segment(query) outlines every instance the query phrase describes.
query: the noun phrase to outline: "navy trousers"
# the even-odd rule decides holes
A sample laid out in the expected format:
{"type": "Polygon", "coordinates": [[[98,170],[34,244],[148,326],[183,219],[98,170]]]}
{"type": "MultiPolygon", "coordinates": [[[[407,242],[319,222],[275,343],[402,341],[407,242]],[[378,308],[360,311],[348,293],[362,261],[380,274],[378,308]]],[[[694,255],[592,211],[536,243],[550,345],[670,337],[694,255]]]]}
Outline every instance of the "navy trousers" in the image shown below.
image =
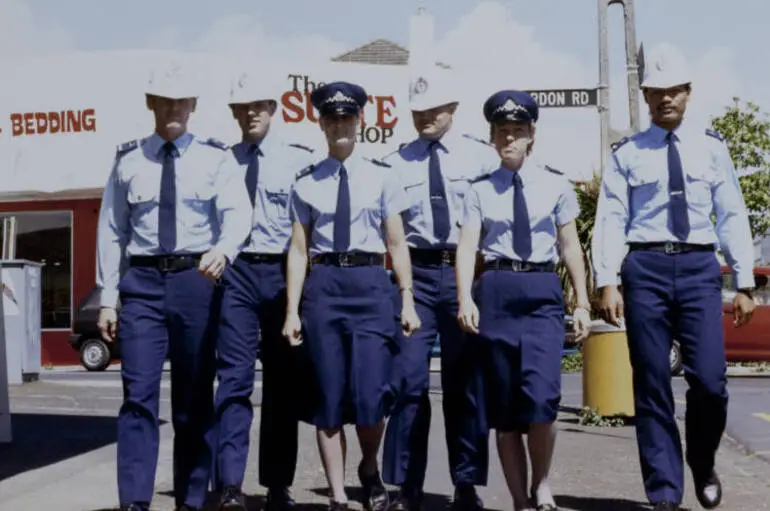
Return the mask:
{"type": "Polygon", "coordinates": [[[621,270],[631,363],[633,370],[637,440],[646,494],[651,503],[664,501],[681,502],[683,494],[683,465],[680,435],[675,418],[675,405],[672,393],[669,356],[674,338],[680,342],[686,381],[689,387],[686,397],[685,438],[688,464],[697,477],[710,475],[726,421],[728,395],[726,387],[726,364],[722,326],[720,266],[714,254],[709,252],[699,252],[671,255],[646,251],[631,251],[625,259],[621,270]]]}
{"type": "Polygon", "coordinates": [[[285,313],[286,300],[285,267],[282,262],[250,263],[238,258],[227,270],[223,279],[224,293],[218,344],[217,373],[219,384],[216,395],[216,408],[218,428],[217,470],[220,487],[231,486],[242,487],[249,450],[249,435],[253,417],[251,398],[255,375],[254,369],[258,348],[263,367],[262,372],[263,379],[259,450],[259,483],[268,488],[291,487],[296,469],[298,422],[294,396],[298,393],[295,367],[296,351],[281,334],[285,313]]]}
{"type": "Polygon", "coordinates": [[[124,398],[118,417],[117,462],[119,496],[122,507],[134,503],[149,507],[153,495],[159,443],[159,404],[162,367],[168,356],[171,364],[171,403],[174,432],[173,475],[176,506],[203,507],[206,496],[212,463],[211,447],[214,425],[213,390],[217,317],[221,300],[219,288],[199,274],[197,268],[167,273],[152,267],[129,267],[120,284],[121,311],[118,328],[124,398]]]}
{"type": "Polygon", "coordinates": [[[302,311],[304,346],[309,357],[312,381],[307,385],[307,392],[313,392],[309,414],[301,418],[322,429],[337,429],[346,424],[361,426],[373,426],[385,418],[391,406],[392,392],[390,387],[396,325],[392,299],[392,282],[384,268],[375,266],[339,267],[314,263],[306,280],[303,294],[302,311]]]}
{"type": "Polygon", "coordinates": [[[474,337],[466,335],[459,327],[457,316],[458,309],[455,268],[447,264],[439,266],[413,265],[413,285],[417,313],[421,320],[421,328],[409,338],[398,335],[399,351],[395,361],[394,386],[396,401],[385,434],[382,477],[385,483],[402,486],[409,490],[422,490],[428,461],[428,440],[431,418],[431,408],[429,398],[429,368],[432,346],[439,334],[441,345],[441,378],[443,393],[442,401],[451,480],[455,484],[485,485],[487,481],[488,463],[488,435],[481,364],[482,360],[474,337]]]}
{"type": "Polygon", "coordinates": [[[486,381],[490,426],[500,432],[519,431],[526,432],[528,424],[551,423],[556,420],[561,397],[561,351],[564,341],[564,305],[563,292],[558,275],[548,272],[515,272],[503,270],[491,270],[483,273],[474,290],[475,298],[480,314],[479,335],[486,357],[486,381]]]}

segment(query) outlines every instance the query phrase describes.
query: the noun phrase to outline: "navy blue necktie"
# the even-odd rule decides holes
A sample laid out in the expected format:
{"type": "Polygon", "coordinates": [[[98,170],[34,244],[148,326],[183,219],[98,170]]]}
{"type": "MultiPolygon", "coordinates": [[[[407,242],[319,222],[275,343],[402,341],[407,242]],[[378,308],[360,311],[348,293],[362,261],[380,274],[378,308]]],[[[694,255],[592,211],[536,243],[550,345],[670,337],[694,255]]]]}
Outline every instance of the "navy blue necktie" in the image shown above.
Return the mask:
{"type": "Polygon", "coordinates": [[[334,218],[333,238],[334,252],[347,252],[349,248],[350,240],[351,217],[350,204],[350,196],[349,179],[348,174],[344,166],[340,166],[339,173],[339,180],[337,202],[334,218]]]}
{"type": "Polygon", "coordinates": [[[430,146],[429,169],[429,191],[433,222],[433,229],[434,235],[440,243],[445,242],[449,236],[450,230],[450,224],[448,204],[441,172],[438,153],[439,143],[434,141],[430,146]]]}
{"type": "Polygon", "coordinates": [[[522,179],[518,171],[514,171],[513,176],[513,251],[520,257],[522,261],[526,261],[531,255],[532,251],[532,246],[530,220],[527,208],[526,200],[524,196],[522,179]]]}
{"type": "Polygon", "coordinates": [[[667,136],[668,152],[669,194],[670,213],[672,222],[672,233],[681,241],[686,240],[689,234],[690,228],[688,216],[684,177],[681,160],[675,141],[675,137],[672,131],[667,136]]]}
{"type": "Polygon", "coordinates": [[[250,159],[245,176],[245,183],[251,202],[253,208],[255,204],[256,193],[259,171],[259,157],[261,153],[260,149],[255,145],[251,145],[249,148],[247,153],[250,159]]]}
{"type": "Polygon", "coordinates": [[[175,176],[175,159],[177,155],[177,150],[173,143],[167,141],[162,148],[162,153],[163,157],[159,204],[158,228],[159,228],[158,236],[161,252],[168,254],[173,253],[176,245],[176,199],[175,176]]]}

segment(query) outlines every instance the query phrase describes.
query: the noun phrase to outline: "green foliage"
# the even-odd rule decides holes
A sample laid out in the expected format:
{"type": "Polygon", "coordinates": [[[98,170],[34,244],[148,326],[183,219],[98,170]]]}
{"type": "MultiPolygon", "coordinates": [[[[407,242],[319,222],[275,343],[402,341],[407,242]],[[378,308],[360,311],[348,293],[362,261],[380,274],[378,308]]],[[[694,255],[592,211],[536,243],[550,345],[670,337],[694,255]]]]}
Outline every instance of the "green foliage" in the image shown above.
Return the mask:
{"type": "Polygon", "coordinates": [[[750,213],[750,223],[752,235],[758,237],[767,234],[770,229],[770,120],[767,113],[762,112],[756,104],[748,101],[742,108],[739,98],[735,97],[733,106],[727,107],[724,114],[711,120],[712,127],[724,137],[731,157],[736,168],[743,170],[756,170],[756,172],[739,178],[745,202],[750,213]]]}
{"type": "MultiPolygon", "coordinates": [[[[597,297],[591,292],[594,288],[594,277],[593,273],[591,244],[592,240],[598,200],[601,187],[601,176],[596,175],[589,181],[576,184],[575,189],[577,195],[580,211],[576,224],[579,242],[584,255],[584,262],[587,273],[587,285],[592,304],[597,297]]],[[[572,310],[576,304],[576,296],[574,292],[564,262],[559,262],[558,271],[567,302],[567,310],[572,310]]]]}
{"type": "Polygon", "coordinates": [[[605,427],[621,427],[627,425],[629,422],[629,418],[623,415],[605,417],[599,414],[598,410],[587,407],[583,407],[580,412],[579,417],[579,424],[584,426],[605,427]]]}
{"type": "Polygon", "coordinates": [[[561,358],[561,373],[570,373],[581,372],[583,367],[582,356],[582,352],[577,352],[577,353],[568,355],[561,358]]]}

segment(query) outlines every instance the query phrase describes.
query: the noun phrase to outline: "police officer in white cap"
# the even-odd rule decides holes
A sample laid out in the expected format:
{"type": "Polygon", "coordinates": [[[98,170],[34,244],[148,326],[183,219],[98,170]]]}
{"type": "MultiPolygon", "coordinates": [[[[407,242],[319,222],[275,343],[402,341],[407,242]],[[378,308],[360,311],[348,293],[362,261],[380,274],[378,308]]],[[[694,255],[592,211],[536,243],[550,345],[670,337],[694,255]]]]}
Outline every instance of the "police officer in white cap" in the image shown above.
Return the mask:
{"type": "Polygon", "coordinates": [[[692,472],[697,498],[705,509],[717,508],[722,499],[722,487],[714,468],[715,457],[725,426],[728,401],[720,287],[720,265],[715,253],[718,243],[735,277],[737,292],[734,301],[735,324],[740,327],[749,321],[755,306],[752,297],[753,248],[746,209],[735,170],[726,146],[720,134],[687,121],[685,113],[691,93],[691,78],[683,57],[667,43],[651,53],[645,67],[642,86],[652,122],[648,129],[613,145],[601,188],[593,242],[594,262],[604,318],[617,325],[625,315],[634,382],[637,439],[646,494],[657,510],[678,510],[683,496],[683,458],[670,380],[669,355],[674,338],[680,342],[688,386],[685,432],[686,460],[692,472]]]}
{"type": "Polygon", "coordinates": [[[488,433],[482,395],[481,365],[473,341],[461,330],[457,321],[458,304],[454,263],[463,201],[472,179],[497,167],[497,154],[491,146],[479,138],[459,132],[452,124],[459,101],[450,71],[436,66],[416,69],[410,83],[409,98],[417,139],[401,146],[397,154],[384,159],[397,173],[408,199],[409,208],[403,216],[413,269],[415,303],[423,326],[409,339],[402,339],[394,370],[395,406],[386,432],[383,463],[384,482],[400,486],[400,493],[393,505],[394,509],[419,509],[423,494],[431,416],[431,408],[428,393],[431,350],[439,335],[441,346],[443,405],[451,479],[456,488],[454,507],[465,509],[481,508],[482,504],[475,491],[475,485],[486,485],[488,458],[488,433]]]}
{"type": "Polygon", "coordinates": [[[102,294],[98,323],[103,338],[120,344],[124,398],[118,417],[118,486],[121,509],[137,511],[149,509],[153,495],[159,442],[158,417],[161,377],[165,360],[170,358],[172,383],[171,402],[174,431],[174,492],[177,510],[202,509],[209,484],[212,455],[208,441],[214,425],[213,390],[216,324],[221,300],[217,280],[248,234],[251,207],[225,144],[213,139],[200,139],[187,131],[187,122],[196,105],[197,91],[188,74],[177,64],[154,73],[146,93],[146,105],[154,113],[155,129],[152,135],[119,146],[103,195],[98,229],[97,284],[102,294]],[[120,315],[115,311],[120,300],[120,315]]]}
{"type": "Polygon", "coordinates": [[[222,492],[221,509],[246,509],[241,489],[249,450],[249,437],[253,414],[251,399],[254,383],[254,366],[258,351],[263,364],[263,386],[261,408],[259,458],[259,481],[268,488],[267,509],[273,511],[290,509],[295,505],[289,494],[296,466],[298,423],[296,406],[300,392],[296,366],[298,359],[297,349],[286,342],[281,333],[286,309],[286,258],[292,227],[289,215],[289,201],[297,172],[312,163],[313,150],[303,145],[281,141],[278,134],[269,135],[271,120],[278,107],[279,88],[263,76],[244,72],[231,83],[230,109],[242,132],[242,140],[230,148],[239,168],[240,184],[246,188],[252,205],[251,233],[232,266],[228,267],[223,276],[224,293],[218,344],[218,387],[216,397],[218,430],[217,474],[222,492]]]}

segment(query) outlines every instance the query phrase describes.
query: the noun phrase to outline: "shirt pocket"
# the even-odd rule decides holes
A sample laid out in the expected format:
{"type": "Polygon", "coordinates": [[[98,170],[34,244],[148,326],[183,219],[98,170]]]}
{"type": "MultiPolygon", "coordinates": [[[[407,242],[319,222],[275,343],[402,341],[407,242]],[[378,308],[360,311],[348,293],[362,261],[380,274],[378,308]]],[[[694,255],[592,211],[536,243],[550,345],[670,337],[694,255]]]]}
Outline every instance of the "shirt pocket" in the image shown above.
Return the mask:
{"type": "Polygon", "coordinates": [[[685,190],[688,201],[695,205],[711,207],[712,203],[712,189],[716,182],[716,174],[708,168],[702,170],[686,171],[686,181],[685,190]]]}
{"type": "Polygon", "coordinates": [[[661,190],[661,180],[659,175],[644,173],[635,169],[630,169],[628,175],[628,180],[630,200],[632,209],[638,209],[654,201],[656,197],[661,190]]]}
{"type": "Polygon", "coordinates": [[[467,193],[470,187],[470,180],[466,177],[449,177],[447,180],[450,194],[455,209],[461,208],[467,193]]]}
{"type": "Polygon", "coordinates": [[[159,183],[155,182],[147,176],[142,176],[136,175],[128,182],[127,197],[127,201],[133,217],[137,221],[141,222],[142,218],[154,212],[159,203],[159,183]]]}
{"type": "Polygon", "coordinates": [[[270,188],[265,190],[265,198],[270,211],[271,212],[281,219],[288,218],[289,214],[288,205],[289,207],[289,190],[285,188],[270,188]]]}
{"type": "Polygon", "coordinates": [[[427,186],[427,180],[424,178],[417,178],[406,181],[403,186],[406,197],[407,203],[409,207],[408,212],[411,217],[419,216],[422,212],[427,194],[426,188],[427,186]]]}

